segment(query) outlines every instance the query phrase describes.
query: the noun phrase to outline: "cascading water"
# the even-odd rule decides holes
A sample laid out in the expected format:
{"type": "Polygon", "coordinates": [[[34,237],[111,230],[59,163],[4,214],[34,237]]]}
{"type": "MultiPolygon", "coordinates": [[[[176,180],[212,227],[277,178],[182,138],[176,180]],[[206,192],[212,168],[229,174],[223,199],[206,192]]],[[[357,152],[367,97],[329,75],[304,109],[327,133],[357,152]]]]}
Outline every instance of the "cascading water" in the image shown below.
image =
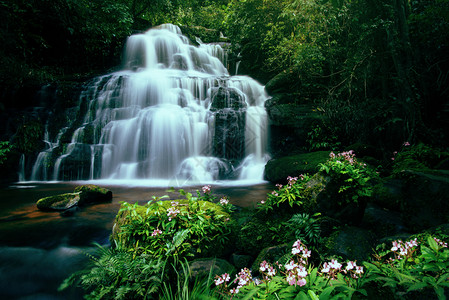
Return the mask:
{"type": "Polygon", "coordinates": [[[230,76],[223,64],[227,58],[221,47],[202,44],[198,47],[191,46],[177,26],[166,24],[142,34],[131,35],[128,39],[124,56],[124,70],[99,77],[81,94],[80,103],[88,103],[88,108],[79,128],[73,131],[71,142],[63,147],[58,139],[39,155],[32,172],[32,180],[87,180],[104,179],[131,180],[146,179],[171,181],[170,185],[181,184],[201,184],[219,180],[245,180],[262,181],[264,165],[267,161],[267,116],[263,104],[268,97],[263,86],[247,76],[230,76]],[[48,163],[49,158],[54,156],[54,164],[48,163]]]}

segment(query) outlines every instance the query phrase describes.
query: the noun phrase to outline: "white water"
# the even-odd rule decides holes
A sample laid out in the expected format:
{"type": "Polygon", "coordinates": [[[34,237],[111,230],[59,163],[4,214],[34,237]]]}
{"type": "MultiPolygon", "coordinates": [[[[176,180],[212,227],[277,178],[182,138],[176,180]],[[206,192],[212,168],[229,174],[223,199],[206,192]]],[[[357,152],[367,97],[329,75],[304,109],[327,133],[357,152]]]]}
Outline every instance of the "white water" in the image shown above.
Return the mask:
{"type": "Polygon", "coordinates": [[[263,168],[269,157],[267,153],[267,116],[263,104],[268,97],[263,86],[247,76],[230,76],[224,65],[226,55],[219,45],[208,45],[202,44],[198,47],[191,46],[175,25],[162,25],[143,34],[129,36],[124,55],[123,70],[97,78],[81,96],[89,102],[89,109],[84,118],[84,124],[75,130],[70,144],[66,145],[63,152],[53,163],[53,169],[47,165],[54,149],[60,145],[59,138],[40,154],[33,168],[31,180],[111,180],[123,182],[137,180],[185,184],[192,183],[200,184],[228,180],[251,182],[263,182],[263,168]],[[222,107],[212,100],[220,98],[216,95],[221,91],[230,96],[224,101],[228,106],[222,107]]]}

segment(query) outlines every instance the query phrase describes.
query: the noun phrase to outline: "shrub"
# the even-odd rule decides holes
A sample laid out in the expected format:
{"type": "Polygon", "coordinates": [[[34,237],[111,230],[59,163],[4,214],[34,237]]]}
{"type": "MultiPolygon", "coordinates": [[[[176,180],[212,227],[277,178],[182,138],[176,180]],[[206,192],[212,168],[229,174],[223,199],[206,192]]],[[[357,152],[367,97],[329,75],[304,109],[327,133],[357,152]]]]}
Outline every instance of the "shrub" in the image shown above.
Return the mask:
{"type": "Polygon", "coordinates": [[[137,203],[133,205],[123,202],[116,219],[118,226],[113,232],[112,239],[116,245],[136,254],[144,253],[157,257],[169,254],[176,258],[192,256],[204,256],[212,253],[216,255],[223,251],[232,231],[233,224],[229,215],[221,205],[199,199],[202,197],[192,197],[192,195],[181,190],[182,194],[186,195],[187,199],[172,201],[159,201],[163,198],[155,198],[142,207],[137,203]]]}
{"type": "Polygon", "coordinates": [[[331,185],[332,189],[328,192],[332,193],[336,192],[339,204],[348,203],[357,203],[360,198],[364,198],[372,196],[374,192],[374,185],[379,179],[379,175],[365,164],[357,160],[353,151],[351,151],[335,154],[331,151],[330,158],[324,163],[320,164],[320,172],[330,176],[332,184],[331,185]]]}
{"type": "Polygon", "coordinates": [[[58,290],[63,290],[75,284],[80,286],[89,293],[84,297],[87,299],[139,299],[150,298],[154,295],[158,295],[165,277],[165,271],[166,261],[154,258],[145,254],[135,256],[131,253],[120,248],[111,249],[102,247],[98,245],[99,253],[98,257],[91,256],[92,267],[73,274],[62,283],[58,290]]]}

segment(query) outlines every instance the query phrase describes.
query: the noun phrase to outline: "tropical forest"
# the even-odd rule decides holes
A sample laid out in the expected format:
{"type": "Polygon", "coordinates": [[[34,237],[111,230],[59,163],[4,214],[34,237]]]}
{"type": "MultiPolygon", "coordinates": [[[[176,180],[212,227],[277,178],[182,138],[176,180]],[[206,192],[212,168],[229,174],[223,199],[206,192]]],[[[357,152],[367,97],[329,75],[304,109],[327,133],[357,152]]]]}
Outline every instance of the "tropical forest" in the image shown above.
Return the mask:
{"type": "Polygon", "coordinates": [[[284,299],[289,300],[364,299],[446,299],[449,295],[449,18],[449,0],[4,0],[0,0],[0,281],[0,299],[146,299],[179,300],[284,299]]]}

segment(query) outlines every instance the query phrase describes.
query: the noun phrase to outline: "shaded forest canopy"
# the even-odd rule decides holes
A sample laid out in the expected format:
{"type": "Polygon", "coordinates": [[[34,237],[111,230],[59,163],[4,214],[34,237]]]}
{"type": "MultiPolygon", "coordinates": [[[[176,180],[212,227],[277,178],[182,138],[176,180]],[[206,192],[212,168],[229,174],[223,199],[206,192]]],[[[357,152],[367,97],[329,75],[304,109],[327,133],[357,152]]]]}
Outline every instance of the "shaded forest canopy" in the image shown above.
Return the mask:
{"type": "MultiPolygon", "coordinates": [[[[398,0],[285,0],[277,1],[255,0],[117,0],[111,1],[89,0],[1,0],[0,5],[0,37],[2,41],[0,48],[0,85],[2,92],[9,89],[67,79],[84,78],[105,72],[119,66],[125,40],[131,33],[146,30],[163,22],[189,27],[203,27],[221,32],[231,40],[233,50],[242,60],[240,71],[266,83],[273,78],[280,78],[282,88],[268,91],[273,94],[289,94],[282,100],[291,103],[312,105],[322,118],[314,125],[313,140],[331,147],[334,140],[343,145],[361,142],[383,149],[396,149],[405,142],[423,142],[444,148],[448,146],[445,132],[449,131],[448,80],[449,60],[448,56],[449,0],[428,0],[420,1],[398,0]]],[[[0,110],[6,105],[2,96],[0,110]]]]}

